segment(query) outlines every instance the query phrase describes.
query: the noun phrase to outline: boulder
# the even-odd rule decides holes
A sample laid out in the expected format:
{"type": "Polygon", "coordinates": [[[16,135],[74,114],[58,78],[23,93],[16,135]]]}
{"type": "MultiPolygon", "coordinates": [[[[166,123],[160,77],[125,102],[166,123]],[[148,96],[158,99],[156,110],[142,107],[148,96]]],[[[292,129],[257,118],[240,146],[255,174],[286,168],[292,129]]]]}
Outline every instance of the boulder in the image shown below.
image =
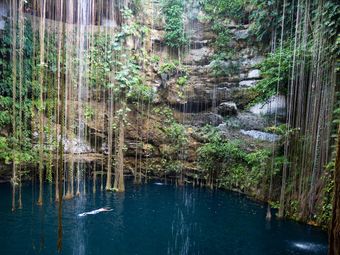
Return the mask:
{"type": "Polygon", "coordinates": [[[254,69],[250,71],[249,72],[247,76],[248,79],[260,79],[261,77],[261,71],[258,69],[254,69]]]}
{"type": "Polygon", "coordinates": [[[217,111],[219,115],[225,116],[236,115],[237,113],[237,105],[233,102],[223,102],[217,107],[217,111]]]}
{"type": "Polygon", "coordinates": [[[271,142],[275,142],[279,140],[280,140],[281,137],[279,135],[266,132],[264,132],[256,130],[245,130],[241,129],[240,132],[243,134],[251,137],[258,140],[271,142]]]}
{"type": "Polygon", "coordinates": [[[249,36],[249,30],[247,29],[243,29],[241,30],[235,30],[234,32],[234,36],[236,40],[246,40],[249,36]]]}
{"type": "Polygon", "coordinates": [[[223,123],[223,117],[219,115],[211,112],[209,113],[193,113],[189,115],[187,115],[187,118],[183,120],[184,125],[185,124],[188,124],[194,126],[202,127],[206,125],[218,126],[219,125],[223,123]]]}
{"type": "Polygon", "coordinates": [[[257,80],[242,80],[244,81],[240,81],[239,85],[242,87],[248,87],[246,88],[253,87],[257,84],[257,80]]]}
{"type": "Polygon", "coordinates": [[[269,120],[258,115],[253,114],[249,112],[241,112],[236,116],[232,116],[228,118],[225,122],[226,123],[226,127],[231,128],[237,129],[254,130],[265,130],[265,128],[271,124],[269,120]]]}
{"type": "Polygon", "coordinates": [[[275,114],[280,117],[285,117],[286,115],[286,100],[285,96],[281,95],[277,96],[275,96],[271,97],[268,101],[264,103],[260,103],[253,106],[249,109],[252,113],[260,115],[275,115],[275,114]]]}

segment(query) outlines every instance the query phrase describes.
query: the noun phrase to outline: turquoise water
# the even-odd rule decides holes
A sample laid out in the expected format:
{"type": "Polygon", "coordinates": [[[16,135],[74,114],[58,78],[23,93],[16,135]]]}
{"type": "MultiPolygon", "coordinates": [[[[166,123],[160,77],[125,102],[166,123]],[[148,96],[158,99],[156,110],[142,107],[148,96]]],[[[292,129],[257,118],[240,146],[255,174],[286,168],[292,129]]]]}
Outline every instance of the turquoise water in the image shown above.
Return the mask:
{"type": "MultiPolygon", "coordinates": [[[[265,222],[266,206],[253,201],[237,193],[204,189],[196,189],[189,187],[175,187],[171,185],[160,185],[153,183],[135,187],[132,183],[128,181],[125,194],[99,192],[94,195],[90,192],[85,196],[64,202],[63,211],[63,221],[64,233],[62,254],[108,254],[211,254],[252,255],[327,254],[327,234],[317,228],[286,220],[265,222]],[[76,216],[80,213],[97,209],[105,206],[113,209],[113,211],[82,217],[76,216]]],[[[38,193],[36,188],[29,184],[23,186],[23,209],[11,213],[11,194],[10,185],[3,183],[0,187],[0,254],[58,254],[56,250],[57,234],[57,206],[54,202],[50,202],[50,191],[47,185],[45,189],[45,204],[41,208],[35,205],[38,193]]]]}

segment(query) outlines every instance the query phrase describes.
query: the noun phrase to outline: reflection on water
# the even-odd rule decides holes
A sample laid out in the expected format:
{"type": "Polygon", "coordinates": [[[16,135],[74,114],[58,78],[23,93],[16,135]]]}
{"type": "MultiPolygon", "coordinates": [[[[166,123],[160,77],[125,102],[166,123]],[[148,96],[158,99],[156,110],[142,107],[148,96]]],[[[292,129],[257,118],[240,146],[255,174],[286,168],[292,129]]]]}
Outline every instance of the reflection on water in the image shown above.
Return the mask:
{"type": "MultiPolygon", "coordinates": [[[[127,181],[126,193],[102,192],[93,193],[89,191],[84,197],[82,187],[86,186],[81,182],[81,195],[63,202],[63,249],[61,254],[68,255],[99,254],[138,254],[142,255],[163,254],[184,255],[188,254],[269,255],[306,255],[310,254],[327,255],[327,234],[319,229],[289,221],[277,221],[274,216],[270,222],[266,222],[266,206],[254,202],[241,195],[232,192],[214,191],[207,189],[195,189],[191,187],[177,187],[170,185],[158,185],[154,183],[139,186],[127,181]],[[100,213],[86,217],[78,217],[79,213],[88,212],[103,207],[108,207],[114,209],[107,213],[100,213]]],[[[0,202],[0,254],[10,255],[15,254],[58,254],[56,249],[57,233],[57,203],[49,201],[50,192],[55,190],[45,189],[45,205],[41,208],[36,205],[36,196],[33,187],[29,184],[23,185],[23,209],[12,213],[10,193],[11,189],[9,184],[2,184],[0,188],[1,197],[0,202]]],[[[86,187],[93,187],[88,182],[86,187]]]]}
{"type": "MultiPolygon", "coordinates": [[[[86,233],[85,222],[79,217],[75,217],[75,224],[77,227],[72,229],[74,232],[72,236],[73,236],[73,246],[72,244],[73,251],[73,255],[82,255],[86,254],[86,250],[85,233],[86,233]]],[[[77,211],[85,211],[85,207],[86,199],[84,196],[81,196],[76,199],[75,200],[75,208],[77,208],[77,211]]]]}
{"type": "Polygon", "coordinates": [[[314,253],[322,252],[326,253],[327,251],[327,247],[328,246],[319,244],[307,242],[292,242],[292,245],[297,248],[302,250],[314,253]]]}
{"type": "Polygon", "coordinates": [[[190,239],[193,233],[196,231],[194,222],[190,221],[190,214],[195,213],[195,200],[192,193],[185,190],[178,190],[182,196],[181,202],[181,206],[178,206],[173,215],[173,220],[171,226],[171,238],[168,242],[167,254],[189,254],[190,249],[198,250],[195,241],[190,239]]]}

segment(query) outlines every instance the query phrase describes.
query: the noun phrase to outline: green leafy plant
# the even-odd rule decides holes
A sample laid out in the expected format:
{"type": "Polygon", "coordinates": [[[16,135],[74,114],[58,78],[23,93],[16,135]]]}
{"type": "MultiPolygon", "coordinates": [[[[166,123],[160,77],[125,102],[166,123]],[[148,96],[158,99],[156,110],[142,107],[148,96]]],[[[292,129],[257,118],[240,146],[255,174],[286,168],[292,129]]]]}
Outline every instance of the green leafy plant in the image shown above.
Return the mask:
{"type": "Polygon", "coordinates": [[[214,18],[213,16],[223,17],[227,17],[241,23],[245,21],[247,14],[247,12],[245,8],[249,2],[248,0],[231,0],[227,1],[223,0],[203,0],[203,5],[205,10],[208,14],[210,18],[214,18]]]}
{"type": "Polygon", "coordinates": [[[184,9],[184,5],[183,1],[179,0],[163,0],[162,6],[163,8],[163,12],[165,16],[165,42],[168,46],[172,48],[179,49],[187,44],[188,40],[185,33],[184,28],[183,15],[184,9]]]}
{"type": "Polygon", "coordinates": [[[89,106],[85,106],[84,109],[84,113],[85,119],[90,120],[92,120],[94,116],[95,112],[94,114],[94,110],[93,108],[89,106]]]}
{"type": "Polygon", "coordinates": [[[174,73],[177,73],[183,70],[183,68],[178,61],[174,60],[175,61],[166,61],[161,64],[159,68],[159,74],[168,74],[170,75],[174,73]]]}
{"type": "Polygon", "coordinates": [[[188,81],[188,77],[186,76],[180,76],[177,80],[177,85],[181,86],[182,87],[186,86],[188,81]]]}
{"type": "Polygon", "coordinates": [[[282,49],[278,49],[273,53],[269,53],[265,60],[257,66],[261,71],[261,75],[264,79],[259,80],[255,87],[249,89],[256,95],[253,103],[260,103],[265,102],[277,93],[283,94],[287,94],[288,83],[290,79],[290,71],[292,66],[293,56],[293,52],[289,46],[282,49]]]}

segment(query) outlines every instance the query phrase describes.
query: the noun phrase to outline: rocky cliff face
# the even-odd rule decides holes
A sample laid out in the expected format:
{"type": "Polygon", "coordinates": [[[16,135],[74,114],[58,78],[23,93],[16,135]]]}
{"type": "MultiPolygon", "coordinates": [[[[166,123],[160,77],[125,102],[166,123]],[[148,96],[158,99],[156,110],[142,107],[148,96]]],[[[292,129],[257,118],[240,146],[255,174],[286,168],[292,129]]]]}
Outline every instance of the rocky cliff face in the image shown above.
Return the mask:
{"type": "MultiPolygon", "coordinates": [[[[155,1],[144,13],[152,13],[153,17],[145,16],[142,20],[150,29],[150,45],[148,45],[148,51],[151,56],[157,56],[158,60],[152,63],[146,68],[146,79],[156,92],[156,97],[153,103],[140,106],[133,106],[129,118],[129,126],[127,131],[126,170],[132,172],[141,167],[146,174],[161,176],[167,171],[164,167],[164,159],[174,142],[167,135],[167,121],[171,118],[184,125],[188,137],[187,144],[177,158],[184,161],[187,176],[198,170],[197,162],[197,150],[206,140],[198,130],[205,125],[211,125],[217,127],[221,135],[227,140],[240,140],[247,145],[246,150],[250,151],[258,149],[271,147],[273,142],[278,140],[279,136],[265,132],[266,128],[274,124],[274,112],[283,118],[285,114],[285,100],[281,97],[274,97],[267,104],[248,107],[249,102],[254,98],[249,89],[254,86],[261,78],[261,71],[255,66],[263,60],[263,53],[258,45],[251,38],[248,25],[239,25],[231,23],[228,27],[232,35],[230,46],[235,49],[236,55],[229,61],[213,60],[214,50],[213,44],[216,37],[211,28],[211,24],[201,20],[202,10],[198,9],[192,9],[185,22],[186,32],[189,38],[189,45],[178,55],[168,48],[164,40],[164,20],[159,6],[155,1]],[[161,68],[164,63],[179,60],[180,67],[175,71],[168,71],[162,72],[161,68]],[[179,84],[179,77],[185,77],[185,84],[179,84]],[[137,111],[144,111],[143,117],[138,117],[137,111]],[[223,70],[222,74],[217,74],[216,70],[223,70]],[[170,117],[163,112],[170,111],[170,117]]],[[[106,153],[106,144],[104,135],[102,150],[106,153]]],[[[89,127],[93,129],[98,129],[95,125],[88,123],[89,127]]],[[[103,129],[100,133],[105,133],[103,129]]]]}
{"type": "MultiPolygon", "coordinates": [[[[204,15],[201,9],[197,9],[190,10],[194,15],[187,15],[186,30],[189,37],[189,45],[181,56],[180,62],[187,78],[184,88],[178,85],[178,77],[182,75],[177,73],[159,75],[155,75],[154,83],[159,85],[157,90],[162,96],[162,102],[165,102],[176,111],[183,114],[177,114],[179,120],[183,120],[185,124],[196,126],[202,126],[206,124],[217,126],[221,125],[221,130],[231,122],[241,129],[254,129],[264,131],[265,127],[272,124],[273,119],[265,117],[278,113],[284,118],[285,112],[284,98],[280,97],[271,99],[267,104],[254,106],[248,109],[248,105],[254,97],[249,89],[254,86],[261,78],[261,71],[256,67],[264,58],[263,53],[251,36],[249,30],[250,25],[229,24],[228,28],[231,32],[231,39],[229,43],[236,53],[229,61],[213,60],[214,50],[213,44],[216,36],[212,31],[211,25],[199,17],[204,15]]],[[[152,43],[155,54],[169,59],[173,58],[164,43],[164,25],[161,21],[152,32],[152,43]]]]}
{"type": "MultiPolygon", "coordinates": [[[[261,72],[255,66],[264,59],[261,49],[252,41],[249,31],[249,25],[239,25],[231,23],[228,27],[232,35],[230,46],[235,49],[236,55],[229,61],[213,60],[214,50],[213,44],[216,37],[211,28],[211,24],[201,20],[202,10],[198,8],[191,10],[193,15],[187,15],[185,25],[189,41],[189,45],[178,55],[168,48],[164,40],[164,21],[159,4],[155,2],[143,12],[154,16],[144,16],[140,17],[142,23],[149,27],[150,31],[149,43],[147,49],[150,56],[157,56],[157,61],[150,61],[145,68],[148,86],[152,86],[156,94],[154,102],[129,106],[132,110],[129,114],[129,123],[126,136],[126,171],[133,173],[137,167],[155,175],[162,176],[165,171],[163,162],[168,149],[175,143],[167,136],[167,121],[172,118],[176,121],[183,124],[188,135],[187,145],[183,149],[185,156],[181,156],[185,166],[189,173],[197,169],[197,148],[206,141],[197,130],[206,125],[211,125],[217,127],[222,136],[228,140],[240,140],[248,144],[249,151],[259,148],[266,148],[279,138],[277,135],[266,133],[265,129],[274,124],[273,113],[279,113],[284,117],[285,112],[284,97],[274,98],[265,105],[258,105],[248,108],[248,104],[254,98],[249,88],[253,87],[261,78],[261,72]],[[176,64],[181,66],[175,71],[161,71],[163,64],[177,60],[176,64]],[[185,77],[185,84],[179,84],[179,77],[185,77]],[[222,74],[215,71],[222,70],[222,74]]],[[[81,160],[94,160],[106,162],[103,158],[107,153],[107,134],[104,128],[107,121],[107,116],[100,119],[92,120],[85,120],[89,133],[88,143],[92,145],[92,150],[84,151],[81,160]],[[96,136],[97,146],[94,146],[94,136],[96,136]]],[[[96,117],[105,111],[105,104],[99,99],[98,103],[92,105],[96,117]]],[[[77,142],[69,143],[77,146],[77,142]]]]}

